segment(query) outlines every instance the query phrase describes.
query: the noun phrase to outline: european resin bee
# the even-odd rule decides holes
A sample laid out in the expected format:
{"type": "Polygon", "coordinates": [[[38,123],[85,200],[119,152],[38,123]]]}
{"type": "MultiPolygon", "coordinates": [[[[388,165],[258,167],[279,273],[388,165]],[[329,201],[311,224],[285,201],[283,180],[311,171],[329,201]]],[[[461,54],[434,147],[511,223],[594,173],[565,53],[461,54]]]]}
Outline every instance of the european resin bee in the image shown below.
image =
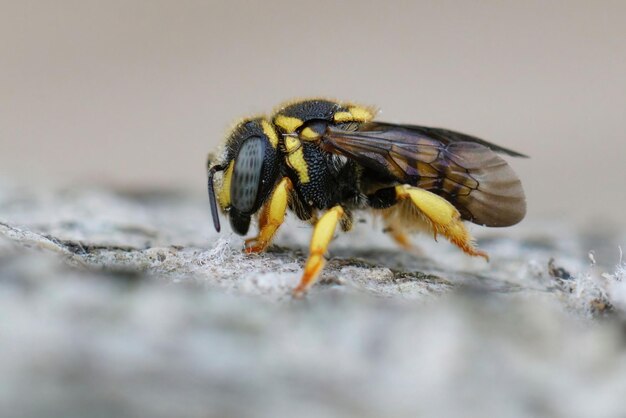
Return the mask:
{"type": "Polygon", "coordinates": [[[257,253],[266,249],[283,221],[288,207],[300,219],[315,225],[303,277],[293,293],[300,296],[314,283],[325,263],[324,257],[337,225],[344,231],[351,230],[354,210],[369,209],[380,215],[390,236],[403,247],[411,247],[407,233],[426,229],[436,237],[441,234],[469,255],[488,258],[487,254],[476,248],[462,220],[490,227],[502,227],[516,224],[525,217],[526,208],[524,192],[519,179],[498,153],[520,157],[524,155],[468,135],[444,129],[372,121],[376,110],[359,105],[321,99],[312,99],[289,103],[281,107],[270,117],[248,118],[237,124],[227,138],[224,152],[215,164],[208,162],[208,189],[214,226],[219,233],[220,225],[217,204],[228,217],[233,230],[240,235],[247,234],[252,216],[258,216],[259,232],[257,236],[246,240],[246,253],[257,253]]]}

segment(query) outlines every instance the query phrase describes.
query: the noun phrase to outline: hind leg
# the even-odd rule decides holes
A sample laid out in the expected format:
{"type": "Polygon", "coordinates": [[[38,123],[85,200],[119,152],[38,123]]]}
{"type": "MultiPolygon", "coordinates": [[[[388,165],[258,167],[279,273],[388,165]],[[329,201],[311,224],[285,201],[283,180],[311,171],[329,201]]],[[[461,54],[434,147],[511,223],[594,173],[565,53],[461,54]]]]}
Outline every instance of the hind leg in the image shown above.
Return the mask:
{"type": "Polygon", "coordinates": [[[392,189],[394,191],[396,203],[403,201],[410,203],[415,210],[420,214],[432,231],[435,239],[435,241],[439,233],[456,245],[467,254],[473,256],[479,256],[489,260],[487,253],[479,250],[473,245],[473,240],[462,221],[459,212],[453,205],[443,198],[435,194],[420,188],[408,185],[398,185],[393,188],[385,189],[385,193],[389,194],[392,189]]]}
{"type": "Polygon", "coordinates": [[[423,255],[423,254],[419,247],[418,247],[412,243],[408,234],[402,231],[403,228],[398,226],[386,225],[385,232],[393,239],[396,244],[406,251],[415,255],[419,256],[423,255]]]}
{"type": "Polygon", "coordinates": [[[396,205],[398,201],[395,190],[392,186],[391,188],[380,189],[372,194],[368,195],[368,202],[369,206],[375,209],[388,209],[382,213],[384,218],[385,227],[383,232],[387,234],[392,238],[394,242],[404,250],[415,255],[422,256],[423,252],[416,246],[412,243],[409,236],[406,232],[406,225],[397,216],[387,216],[396,212],[398,208],[396,205]]]}

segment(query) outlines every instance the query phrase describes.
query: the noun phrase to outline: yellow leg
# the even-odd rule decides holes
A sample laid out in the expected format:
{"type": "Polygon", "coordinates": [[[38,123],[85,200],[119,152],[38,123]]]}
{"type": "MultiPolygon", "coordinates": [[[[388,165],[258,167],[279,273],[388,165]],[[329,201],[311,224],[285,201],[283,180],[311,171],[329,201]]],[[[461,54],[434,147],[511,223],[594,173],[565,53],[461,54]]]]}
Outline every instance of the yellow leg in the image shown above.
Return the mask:
{"type": "Polygon", "coordinates": [[[422,251],[411,242],[409,236],[403,232],[402,232],[396,227],[389,227],[388,233],[395,242],[402,248],[406,251],[414,254],[415,255],[422,255],[422,251]]]}
{"type": "Polygon", "coordinates": [[[334,234],[337,224],[343,216],[344,212],[343,208],[339,206],[335,206],[325,213],[319,220],[315,226],[309,250],[309,256],[307,260],[302,278],[300,282],[294,291],[294,296],[299,297],[305,293],[316,280],[325,264],[324,255],[331,240],[334,234]]]}
{"type": "Polygon", "coordinates": [[[263,206],[259,220],[259,233],[257,237],[246,240],[246,253],[258,253],[264,251],[271,242],[277,230],[284,221],[288,203],[288,197],[292,187],[292,183],[289,178],[285,177],[278,184],[273,191],[271,196],[267,203],[263,206]]]}
{"type": "Polygon", "coordinates": [[[465,226],[461,220],[458,210],[450,203],[441,197],[425,190],[407,185],[400,185],[395,187],[396,195],[398,199],[410,199],[413,204],[426,218],[432,227],[435,239],[437,238],[437,234],[441,234],[468,254],[474,256],[479,256],[489,260],[488,255],[474,247],[471,237],[465,226]]]}

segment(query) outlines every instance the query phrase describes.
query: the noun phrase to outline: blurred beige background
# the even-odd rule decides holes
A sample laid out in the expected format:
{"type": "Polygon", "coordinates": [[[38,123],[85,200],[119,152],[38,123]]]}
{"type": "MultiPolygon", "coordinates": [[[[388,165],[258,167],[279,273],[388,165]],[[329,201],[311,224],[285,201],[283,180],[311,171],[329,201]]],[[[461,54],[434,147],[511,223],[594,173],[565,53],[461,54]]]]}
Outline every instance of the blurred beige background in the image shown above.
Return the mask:
{"type": "Polygon", "coordinates": [[[31,184],[110,184],[126,187],[173,187],[205,194],[205,155],[217,146],[231,122],[244,115],[268,111],[282,101],[298,96],[323,95],[380,106],[384,120],[445,127],[467,132],[533,156],[530,160],[512,160],[527,189],[530,217],[564,214],[582,219],[621,219],[625,204],[626,28],[626,1],[504,1],[308,2],[114,1],[3,1],[0,13],[0,178],[31,184]]]}

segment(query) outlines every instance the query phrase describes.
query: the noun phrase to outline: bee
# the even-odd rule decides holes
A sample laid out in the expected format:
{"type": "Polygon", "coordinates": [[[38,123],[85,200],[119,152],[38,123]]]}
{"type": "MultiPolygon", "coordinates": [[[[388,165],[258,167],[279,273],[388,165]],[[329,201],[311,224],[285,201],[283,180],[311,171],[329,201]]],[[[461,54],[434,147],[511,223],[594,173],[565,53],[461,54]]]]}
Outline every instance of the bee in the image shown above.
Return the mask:
{"type": "Polygon", "coordinates": [[[386,230],[396,242],[406,249],[412,248],[408,234],[420,230],[443,236],[467,254],[488,259],[488,255],[476,247],[463,221],[491,227],[506,227],[520,222],[526,214],[525,195],[519,178],[499,154],[517,157],[527,156],[469,135],[445,129],[373,121],[376,109],[356,104],[320,99],[309,99],[285,104],[271,115],[244,119],[228,135],[222,155],[216,162],[207,161],[208,191],[213,222],[216,230],[220,231],[218,208],[229,217],[231,228],[240,235],[247,234],[253,216],[258,219],[259,235],[245,240],[245,252],[258,254],[267,248],[290,209],[299,219],[315,225],[302,277],[293,294],[302,296],[316,280],[325,264],[325,254],[338,224],[345,233],[352,228],[354,211],[369,210],[382,217],[386,230]]]}

